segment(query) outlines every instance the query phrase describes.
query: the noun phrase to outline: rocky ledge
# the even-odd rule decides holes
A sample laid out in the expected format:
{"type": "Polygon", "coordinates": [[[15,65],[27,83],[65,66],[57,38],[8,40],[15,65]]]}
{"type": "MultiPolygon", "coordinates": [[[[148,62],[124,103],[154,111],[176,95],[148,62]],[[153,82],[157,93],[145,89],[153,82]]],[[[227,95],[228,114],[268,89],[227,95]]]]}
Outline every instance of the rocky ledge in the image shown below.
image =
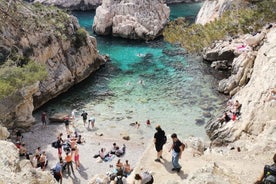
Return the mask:
{"type": "Polygon", "coordinates": [[[45,66],[48,73],[48,75],[45,79],[30,86],[26,86],[15,94],[7,98],[1,100],[0,105],[0,121],[5,126],[9,128],[14,127],[29,127],[34,121],[32,114],[33,110],[62,93],[68,90],[69,88],[83,80],[100,67],[105,62],[102,56],[98,54],[95,38],[90,36],[84,29],[80,28],[77,18],[73,17],[54,7],[46,7],[40,4],[31,5],[20,1],[12,1],[8,6],[8,2],[3,4],[3,10],[9,6],[8,18],[3,22],[1,22],[1,32],[4,36],[0,37],[0,50],[4,57],[8,58],[11,54],[15,53],[22,58],[34,61],[45,66]],[[11,17],[16,15],[16,18],[11,17]]]}
{"type": "Polygon", "coordinates": [[[119,0],[103,0],[102,5],[96,9],[96,14],[94,20],[93,29],[97,34],[102,35],[110,35],[117,36],[125,38],[134,39],[138,39],[151,40],[161,35],[162,30],[169,20],[170,10],[168,6],[162,2],[155,0],[150,1],[130,0],[125,1],[119,0]]]}
{"type": "Polygon", "coordinates": [[[241,39],[234,40],[226,46],[221,42],[212,50],[207,51],[205,55],[205,59],[214,60],[226,58],[222,57],[224,51],[231,54],[231,60],[233,60],[231,67],[232,75],[227,79],[223,79],[219,84],[219,89],[220,91],[231,95],[234,100],[238,100],[242,105],[239,119],[221,125],[217,118],[210,122],[206,125],[207,133],[215,145],[226,145],[230,143],[246,137],[252,137],[257,140],[267,142],[268,139],[275,138],[276,118],[275,109],[276,105],[275,100],[270,100],[269,96],[272,90],[276,88],[275,70],[276,68],[275,62],[276,44],[276,28],[275,25],[270,29],[265,29],[256,35],[247,35],[241,36],[241,39]],[[212,56],[217,56],[216,59],[212,56]]]}

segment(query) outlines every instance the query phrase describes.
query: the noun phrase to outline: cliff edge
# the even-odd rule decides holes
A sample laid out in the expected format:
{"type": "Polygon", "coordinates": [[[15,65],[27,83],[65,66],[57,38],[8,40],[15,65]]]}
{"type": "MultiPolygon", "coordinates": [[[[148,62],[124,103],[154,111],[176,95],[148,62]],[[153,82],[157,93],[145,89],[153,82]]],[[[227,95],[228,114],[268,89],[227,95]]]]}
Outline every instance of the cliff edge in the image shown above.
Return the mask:
{"type": "Polygon", "coordinates": [[[32,61],[44,66],[48,76],[43,80],[25,87],[13,94],[1,100],[0,116],[1,123],[8,128],[13,127],[29,127],[34,120],[32,116],[32,111],[62,93],[68,90],[69,88],[83,80],[100,67],[105,62],[101,55],[98,54],[95,38],[91,37],[85,30],[80,27],[76,18],[67,14],[61,10],[54,7],[47,7],[37,3],[32,5],[21,1],[1,1],[1,24],[0,39],[1,63],[4,63],[15,58],[19,58],[20,62],[32,61]]]}

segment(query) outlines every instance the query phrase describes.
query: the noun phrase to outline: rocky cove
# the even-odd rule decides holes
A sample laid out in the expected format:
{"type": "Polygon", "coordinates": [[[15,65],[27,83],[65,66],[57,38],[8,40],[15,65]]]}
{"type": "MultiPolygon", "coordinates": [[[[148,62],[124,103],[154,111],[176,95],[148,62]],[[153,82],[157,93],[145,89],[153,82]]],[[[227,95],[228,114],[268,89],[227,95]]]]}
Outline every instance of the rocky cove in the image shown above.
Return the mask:
{"type": "MultiPolygon", "coordinates": [[[[267,102],[265,100],[271,88],[275,87],[275,80],[273,76],[275,73],[275,58],[273,54],[275,51],[275,28],[262,32],[263,36],[253,37],[255,47],[249,45],[249,51],[237,53],[237,49],[249,35],[245,36],[233,41],[229,46],[227,42],[217,42],[212,51],[209,48],[204,56],[206,60],[215,61],[223,61],[229,57],[222,57],[230,52],[236,57],[230,59],[235,63],[234,67],[233,74],[228,80],[221,82],[220,87],[221,92],[230,93],[234,99],[238,99],[242,104],[242,117],[239,121],[229,123],[228,125],[214,131],[218,135],[214,141],[220,144],[222,139],[229,146],[223,147],[215,147],[207,151],[200,157],[193,157],[194,150],[199,150],[201,153],[204,143],[194,144],[201,141],[191,139],[193,141],[186,140],[189,144],[184,160],[182,162],[182,166],[187,165],[184,169],[184,174],[178,175],[171,174],[167,179],[168,171],[160,169],[159,165],[151,163],[154,158],[154,151],[150,145],[137,165],[137,173],[142,167],[153,171],[157,183],[167,183],[171,182],[180,183],[203,183],[207,181],[217,183],[224,181],[224,183],[251,183],[257,178],[247,177],[253,173],[257,176],[261,171],[264,164],[270,162],[275,149],[275,102],[271,101],[267,102]],[[232,148],[241,147],[241,152],[231,151],[232,148]],[[235,81],[245,81],[238,83],[235,81]],[[265,150],[267,154],[262,154],[265,150]],[[246,167],[241,169],[241,165],[246,167]]],[[[8,134],[3,127],[4,137],[4,140],[8,134]]],[[[166,154],[166,158],[171,157],[166,154]]],[[[38,178],[41,176],[37,173],[38,178]]]]}

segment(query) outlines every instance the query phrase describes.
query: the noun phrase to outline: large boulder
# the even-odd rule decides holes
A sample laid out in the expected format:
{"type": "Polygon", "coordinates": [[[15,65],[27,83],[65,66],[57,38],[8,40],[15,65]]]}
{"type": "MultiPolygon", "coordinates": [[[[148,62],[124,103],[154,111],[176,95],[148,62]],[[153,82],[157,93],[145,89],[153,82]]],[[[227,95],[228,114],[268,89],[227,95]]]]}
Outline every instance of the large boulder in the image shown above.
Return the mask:
{"type": "Polygon", "coordinates": [[[93,31],[100,35],[110,35],[133,39],[138,39],[151,40],[161,35],[162,30],[167,23],[169,19],[170,11],[169,7],[165,4],[157,0],[147,1],[146,2],[138,0],[116,1],[118,0],[103,0],[102,5],[96,9],[96,14],[94,18],[93,31]]]}
{"type": "Polygon", "coordinates": [[[241,5],[243,0],[206,0],[203,4],[197,16],[196,21],[197,24],[203,24],[203,25],[207,23],[215,20],[222,16],[222,15],[226,10],[230,10],[233,5],[236,6],[237,6],[241,5]]]}
{"type": "Polygon", "coordinates": [[[42,171],[40,168],[34,169],[31,164],[29,160],[24,160],[26,159],[20,160],[19,157],[18,150],[14,144],[10,142],[2,141],[0,139],[0,148],[1,146],[0,153],[0,183],[27,183],[46,184],[44,183],[51,184],[55,184],[57,183],[52,174],[48,171],[42,171]]]}
{"type": "Polygon", "coordinates": [[[6,127],[4,127],[0,125],[0,140],[4,140],[8,138],[10,134],[6,127]]]}

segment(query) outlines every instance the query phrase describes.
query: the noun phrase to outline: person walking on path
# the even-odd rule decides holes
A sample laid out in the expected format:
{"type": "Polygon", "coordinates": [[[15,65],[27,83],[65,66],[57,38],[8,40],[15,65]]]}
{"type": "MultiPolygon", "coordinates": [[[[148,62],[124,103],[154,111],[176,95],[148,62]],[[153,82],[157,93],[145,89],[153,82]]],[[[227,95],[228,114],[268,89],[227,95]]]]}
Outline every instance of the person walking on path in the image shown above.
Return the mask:
{"type": "Polygon", "coordinates": [[[84,111],[83,111],[81,115],[83,119],[84,127],[86,124],[88,113],[84,111]]]}
{"type": "Polygon", "coordinates": [[[72,161],[72,155],[71,154],[67,152],[65,157],[67,170],[68,170],[68,175],[70,175],[70,166],[73,174],[74,174],[73,166],[72,161]]]}
{"type": "Polygon", "coordinates": [[[157,152],[157,158],[154,160],[157,162],[161,162],[160,158],[164,158],[162,156],[163,146],[166,142],[166,138],[165,131],[161,129],[160,125],[157,125],[155,129],[156,129],[157,132],[154,135],[154,140],[155,148],[157,152]]]}
{"type": "Polygon", "coordinates": [[[46,118],[47,116],[45,111],[43,111],[41,115],[42,126],[45,127],[46,127],[47,121],[46,123],[46,118]]]}
{"type": "Polygon", "coordinates": [[[179,159],[181,159],[181,156],[184,149],[184,144],[177,138],[177,134],[175,133],[174,132],[171,136],[171,137],[173,141],[171,148],[169,149],[169,153],[172,149],[172,164],[173,166],[172,171],[175,171],[180,172],[181,168],[180,164],[179,163],[179,159]]]}

